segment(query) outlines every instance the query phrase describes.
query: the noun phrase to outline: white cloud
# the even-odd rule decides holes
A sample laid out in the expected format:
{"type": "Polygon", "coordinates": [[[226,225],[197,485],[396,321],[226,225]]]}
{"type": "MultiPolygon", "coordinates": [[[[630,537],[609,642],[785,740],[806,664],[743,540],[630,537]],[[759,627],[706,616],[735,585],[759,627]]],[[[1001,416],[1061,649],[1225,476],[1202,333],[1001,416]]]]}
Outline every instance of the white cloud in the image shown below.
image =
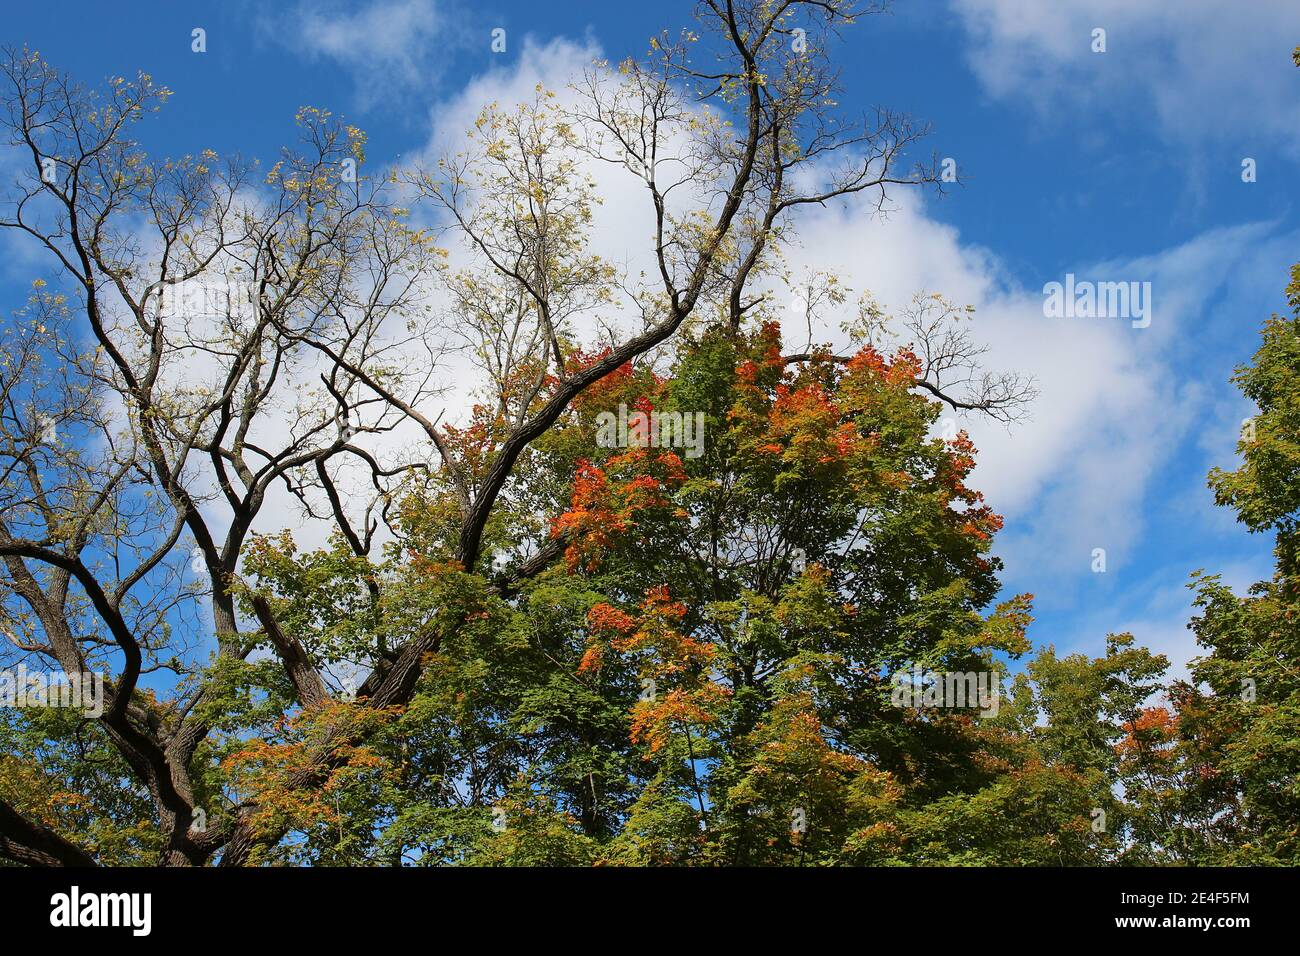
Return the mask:
{"type": "Polygon", "coordinates": [[[440,77],[449,47],[458,33],[449,19],[440,12],[436,0],[376,0],[358,5],[317,0],[303,0],[260,22],[264,35],[311,58],[329,60],[349,70],[356,78],[358,98],[363,106],[373,105],[385,95],[430,85],[440,77]]]}
{"type": "Polygon", "coordinates": [[[1082,109],[1113,111],[1131,98],[1135,109],[1149,111],[1165,138],[1179,143],[1222,139],[1241,143],[1244,157],[1260,145],[1284,144],[1294,154],[1300,154],[1300,103],[1295,96],[1295,70],[1290,53],[1300,39],[1300,5],[1291,0],[1259,0],[1236,9],[1217,0],[1180,0],[1176,3],[1104,0],[950,0],[974,42],[969,60],[982,83],[994,97],[1029,100],[1043,110],[1082,109]],[[1106,30],[1106,53],[1094,53],[1091,45],[1094,28],[1106,30]]]}

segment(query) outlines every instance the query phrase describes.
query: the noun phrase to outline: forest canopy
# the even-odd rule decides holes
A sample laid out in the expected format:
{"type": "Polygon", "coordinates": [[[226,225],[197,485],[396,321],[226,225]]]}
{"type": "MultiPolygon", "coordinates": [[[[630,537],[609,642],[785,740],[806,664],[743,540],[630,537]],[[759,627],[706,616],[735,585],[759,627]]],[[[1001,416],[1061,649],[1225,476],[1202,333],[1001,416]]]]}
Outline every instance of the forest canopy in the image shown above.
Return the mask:
{"type": "Polygon", "coordinates": [[[155,159],[135,136],[170,93],[148,74],[89,87],[23,47],[3,60],[3,131],[24,169],[0,202],[0,225],[42,258],[28,297],[6,317],[0,377],[0,695],[0,727],[0,859],[16,865],[632,865],[1296,865],[1300,847],[1300,265],[1236,385],[1260,410],[1238,445],[1238,468],[1208,476],[1217,502],[1276,543],[1276,574],[1239,596],[1210,568],[1193,578],[1199,655],[1182,681],[1131,633],[1107,635],[1102,656],[1062,655],[1034,638],[1032,594],[1006,594],[995,546],[1004,519],[973,485],[978,449],[948,415],[984,416],[1011,427],[1032,411],[1036,384],[984,344],[973,312],[932,289],[892,312],[831,274],[793,275],[785,260],[804,209],[842,200],[872,215],[903,191],[945,188],[924,124],[882,108],[857,121],[839,91],[831,50],[859,16],[850,2],[702,2],[695,29],[656,37],[643,57],[593,65],[565,91],[540,88],[520,106],[488,103],[454,149],[426,164],[372,170],[364,131],[315,106],[296,115],[297,140],[270,164],[214,153],[155,159]],[[643,194],[650,270],[633,273],[594,250],[597,168],[634,178],[643,194]],[[852,301],[849,350],[808,340],[816,316],[852,301]]]}

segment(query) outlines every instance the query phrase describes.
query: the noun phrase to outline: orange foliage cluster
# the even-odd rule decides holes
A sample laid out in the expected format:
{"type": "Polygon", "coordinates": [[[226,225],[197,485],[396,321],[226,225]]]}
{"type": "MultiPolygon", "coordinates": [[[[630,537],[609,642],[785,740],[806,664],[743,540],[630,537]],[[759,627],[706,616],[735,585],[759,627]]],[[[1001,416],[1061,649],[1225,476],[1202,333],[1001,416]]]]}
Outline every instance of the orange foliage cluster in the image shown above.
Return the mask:
{"type": "Polygon", "coordinates": [[[816,382],[794,389],[784,384],[777,386],[769,415],[766,441],[760,446],[761,450],[808,465],[829,463],[846,459],[857,451],[864,442],[854,422],[846,420],[843,412],[826,391],[816,382]]]}
{"type": "Polygon", "coordinates": [[[888,360],[877,350],[870,346],[865,346],[852,356],[845,367],[847,375],[852,378],[876,380],[893,387],[910,388],[921,373],[921,361],[910,349],[902,348],[896,353],[892,362],[888,360]]]}
{"type": "Polygon", "coordinates": [[[975,466],[976,449],[966,432],[962,429],[957,436],[946,443],[950,451],[937,477],[954,499],[969,505],[961,516],[964,520],[960,527],[961,532],[980,541],[988,541],[1003,527],[1004,519],[984,503],[984,493],[969,488],[964,482],[975,466]]]}
{"type": "Polygon", "coordinates": [[[566,558],[570,570],[584,569],[592,572],[598,567],[601,554],[610,547],[615,537],[634,528],[639,514],[653,508],[669,507],[670,501],[665,492],[670,486],[684,481],[686,477],[681,459],[672,452],[651,453],[644,448],[633,448],[610,459],[603,468],[585,459],[579,461],[569,509],[554,519],[552,525],[552,536],[568,535],[566,558]]]}
{"type": "MultiPolygon", "coordinates": [[[[601,602],[591,608],[588,614],[588,622],[594,634],[605,638],[613,634],[627,634],[636,629],[636,619],[608,604],[601,602]]],[[[586,650],[578,668],[578,675],[586,675],[598,672],[603,665],[604,657],[604,643],[592,643],[586,650]]]]}
{"type": "Polygon", "coordinates": [[[629,634],[609,638],[611,647],[620,653],[632,654],[642,651],[651,651],[658,676],[680,673],[706,666],[713,660],[716,652],[713,644],[698,641],[680,632],[676,625],[687,612],[685,605],[671,599],[665,586],[658,586],[647,591],[640,608],[641,616],[640,626],[629,634]]]}
{"type": "MultiPolygon", "coordinates": [[[[620,401],[640,407],[649,400],[648,396],[628,395],[638,377],[631,362],[626,362],[587,387],[573,401],[574,408],[582,412],[611,411],[620,401]]],[[[566,359],[566,374],[572,376],[611,355],[611,350],[607,347],[598,351],[589,353],[579,349],[572,351],[566,359]]],[[[647,369],[643,369],[641,377],[642,387],[648,387],[653,394],[667,380],[647,369]]],[[[641,409],[647,411],[651,407],[647,405],[641,409]]]]}
{"type": "Polygon", "coordinates": [[[706,683],[691,691],[679,688],[651,699],[639,701],[634,709],[630,735],[633,743],[644,744],[649,748],[645,759],[658,752],[670,741],[675,731],[689,731],[690,727],[708,724],[715,719],[718,707],[727,697],[727,690],[711,682],[706,683]]]}
{"type": "MultiPolygon", "coordinates": [[[[862,413],[870,410],[884,390],[906,395],[920,371],[920,362],[910,350],[900,350],[891,363],[874,348],[863,348],[843,366],[843,374],[837,377],[829,363],[814,362],[795,372],[786,367],[780,353],[779,325],[768,322],[759,338],[759,357],[743,360],[737,365],[736,400],[728,417],[740,436],[742,448],[780,462],[785,469],[795,468],[802,476],[835,479],[864,460],[877,447],[877,435],[864,432],[859,420],[862,413]]],[[[877,484],[904,488],[912,478],[904,472],[884,472],[875,476],[877,484]]]]}
{"type": "Polygon", "coordinates": [[[1116,746],[1116,751],[1121,755],[1132,756],[1142,753],[1160,759],[1173,759],[1174,753],[1166,746],[1175,740],[1178,730],[1179,718],[1162,705],[1142,709],[1136,718],[1127,725],[1128,733],[1116,746]]]}
{"type": "MultiPolygon", "coordinates": [[[[716,654],[715,646],[681,633],[676,625],[688,613],[685,605],[672,599],[666,586],[661,585],[648,590],[638,609],[638,618],[602,602],[592,607],[588,614],[588,622],[594,636],[607,643],[611,649],[621,654],[643,654],[655,678],[696,671],[711,663],[716,654]]],[[[592,656],[592,663],[599,666],[600,656],[592,656]]]]}
{"type": "Polygon", "coordinates": [[[708,670],[716,656],[716,646],[683,633],[678,625],[688,612],[685,605],[673,599],[665,585],[648,589],[634,617],[603,602],[592,607],[587,616],[594,640],[585,652],[577,672],[584,675],[598,671],[603,664],[605,649],[634,658],[639,663],[641,676],[653,680],[656,685],[677,685],[637,702],[632,711],[631,741],[649,746],[648,756],[661,750],[675,732],[711,722],[730,692],[710,678],[708,670]]]}
{"type": "Polygon", "coordinates": [[[810,695],[801,695],[790,702],[797,710],[790,715],[783,736],[766,744],[761,763],[800,766],[804,773],[856,773],[866,765],[858,757],[833,749],[828,743],[823,733],[822,721],[816,713],[810,695]]]}
{"type": "Polygon", "coordinates": [[[443,429],[449,448],[460,465],[472,475],[481,475],[497,449],[505,423],[502,417],[483,405],[477,403],[473,409],[470,423],[464,430],[451,425],[445,425],[443,429]]]}
{"type": "Polygon", "coordinates": [[[284,739],[278,742],[256,738],[245,741],[223,760],[223,768],[239,788],[247,790],[257,808],[252,824],[269,827],[286,820],[296,827],[340,824],[340,810],[335,794],[365,773],[386,773],[389,764],[371,748],[353,742],[399,715],[402,709],[360,707],[339,701],[331,701],[321,706],[304,710],[277,723],[276,730],[284,739]],[[319,785],[303,788],[298,782],[304,776],[319,778],[319,785]]]}
{"type": "MultiPolygon", "coordinates": [[[[617,398],[630,383],[634,376],[633,365],[629,362],[621,365],[611,372],[587,387],[574,400],[574,407],[580,410],[605,410],[612,404],[617,404],[617,398]]],[[[579,349],[572,352],[567,356],[565,363],[567,375],[574,375],[608,357],[611,351],[608,347],[595,352],[589,353],[579,349]]]]}

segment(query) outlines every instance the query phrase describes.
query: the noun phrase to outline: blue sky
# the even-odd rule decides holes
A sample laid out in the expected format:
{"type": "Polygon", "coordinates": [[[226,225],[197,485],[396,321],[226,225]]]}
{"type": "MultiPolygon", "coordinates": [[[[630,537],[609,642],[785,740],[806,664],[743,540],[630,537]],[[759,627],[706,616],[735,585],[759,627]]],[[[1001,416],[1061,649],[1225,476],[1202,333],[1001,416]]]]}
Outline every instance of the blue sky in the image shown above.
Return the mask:
{"type": "MultiPolygon", "coordinates": [[[[1232,466],[1237,427],[1251,411],[1227,381],[1233,367],[1253,353],[1261,320],[1281,307],[1286,267],[1299,258],[1300,75],[1289,54],[1300,41],[1300,3],[1263,0],[1230,13],[1212,0],[901,0],[890,15],[865,17],[837,50],[846,107],[889,106],[934,124],[929,148],[956,161],[965,184],[943,198],[906,196],[883,222],[851,207],[816,211],[801,225],[806,262],[842,271],[854,289],[870,289],[892,307],[924,288],[977,307],[976,330],[991,342],[990,365],[1032,372],[1043,390],[1030,422],[1013,428],[965,421],[984,453],[976,483],[1008,520],[1001,542],[1007,588],[1039,596],[1034,642],[1101,653],[1106,632],[1127,629],[1180,662],[1189,656],[1187,574],[1203,566],[1241,587],[1269,572],[1269,541],[1252,537],[1212,505],[1204,475],[1212,465],[1232,466]],[[1042,314],[1042,286],[1071,272],[1099,280],[1152,281],[1154,313],[1150,329],[1110,319],[1052,320],[1042,314]],[[1106,574],[1091,571],[1094,547],[1107,549],[1106,574]],[[1255,159],[1257,182],[1242,182],[1242,160],[1255,159]],[[1106,30],[1106,52],[1091,50],[1095,28],[1106,30]]],[[[386,166],[451,140],[485,97],[530,88],[534,78],[557,85],[597,53],[616,59],[643,51],[652,32],[689,25],[690,4],[448,2],[444,0],[137,2],[121,5],[67,0],[7,5],[0,40],[29,45],[88,84],[144,69],[176,94],[141,135],[154,154],[194,153],[207,148],[273,160],[302,104],[327,108],[368,130],[370,162],[386,166]],[[191,30],[206,30],[207,53],[191,52],[191,30]],[[490,33],[505,28],[507,52],[490,52],[490,33]]],[[[0,284],[16,306],[34,267],[5,245],[0,284]]]]}

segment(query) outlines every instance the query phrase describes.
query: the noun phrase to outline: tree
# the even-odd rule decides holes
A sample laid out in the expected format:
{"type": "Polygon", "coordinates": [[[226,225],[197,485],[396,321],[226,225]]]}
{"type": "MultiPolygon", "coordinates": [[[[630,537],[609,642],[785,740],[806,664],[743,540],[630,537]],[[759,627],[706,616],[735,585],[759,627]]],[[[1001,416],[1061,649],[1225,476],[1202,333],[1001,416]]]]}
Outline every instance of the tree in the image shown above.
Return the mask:
{"type": "Polygon", "coordinates": [[[1241,598],[1216,575],[1198,575],[1193,584],[1200,614],[1192,623],[1199,644],[1209,652],[1191,666],[1192,681],[1176,688],[1179,736],[1196,776],[1186,795],[1207,825],[1197,849],[1200,862],[1293,865],[1300,855],[1300,700],[1294,679],[1300,660],[1300,431],[1300,265],[1295,266],[1286,293],[1292,315],[1271,317],[1263,326],[1261,344],[1251,364],[1238,369],[1233,381],[1259,409],[1237,446],[1243,462],[1234,472],[1215,469],[1209,479],[1219,504],[1234,507],[1240,520],[1253,532],[1274,532],[1276,569],[1272,580],[1254,584],[1241,598]]]}
{"type": "MultiPolygon", "coordinates": [[[[52,268],[10,324],[0,385],[0,552],[9,654],[75,675],[105,672],[103,715],[58,727],[21,713],[5,724],[12,740],[47,731],[107,755],[103,775],[84,782],[77,832],[38,795],[57,765],[40,758],[44,782],[0,781],[0,854],[28,864],[130,859],[175,865],[353,857],[379,826],[395,860],[418,829],[421,858],[456,857],[457,828],[424,837],[439,807],[409,800],[410,787],[482,810],[517,779],[498,758],[536,756],[571,796],[583,778],[592,797],[572,815],[590,836],[612,830],[630,798],[623,758],[601,748],[616,724],[608,696],[586,697],[572,726],[551,730],[565,678],[540,663],[590,609],[582,578],[557,583],[554,563],[593,541],[573,502],[593,474],[580,470],[572,495],[563,493],[566,422],[587,398],[640,373],[670,339],[705,342],[704,357],[760,346],[738,415],[737,454],[773,493],[816,479],[815,449],[847,444],[862,479],[911,474],[903,487],[852,492],[891,501],[925,524],[913,535],[892,515],[876,530],[900,549],[886,569],[851,555],[827,571],[860,581],[862,621],[882,624],[869,589],[906,593],[916,572],[926,595],[903,619],[914,634],[935,634],[934,615],[956,613],[971,645],[982,628],[1004,644],[1016,609],[983,623],[975,611],[996,586],[978,554],[994,520],[961,483],[967,455],[922,440],[931,407],[913,393],[924,388],[957,407],[1004,411],[1024,397],[1016,387],[950,395],[938,364],[863,352],[845,362],[846,411],[827,404],[834,377],[819,355],[779,394],[773,337],[750,339],[795,214],[803,205],[938,181],[931,166],[907,166],[906,152],[926,131],[887,111],[854,125],[835,108],[827,48],[854,12],[850,3],[708,3],[700,8],[701,31],[657,38],[645,60],[591,69],[567,105],[546,92],[515,113],[486,109],[463,151],[431,169],[364,177],[365,134],[318,109],[300,111],[301,142],[262,175],[252,163],[211,153],[157,162],[131,136],[137,121],[169,97],[147,74],[88,91],[26,49],[8,54],[5,129],[27,164],[0,221],[44,251],[52,268]],[[653,278],[628,283],[590,251],[589,162],[615,163],[642,182],[655,220],[653,278]],[[283,537],[254,534],[277,493],[335,529],[330,548],[303,555],[283,537]],[[466,347],[487,380],[464,427],[440,425],[449,361],[466,347]],[[836,419],[879,399],[901,417],[875,433],[836,419]],[[122,800],[150,808],[151,834],[121,847],[122,800]],[[597,320],[600,340],[579,348],[579,315],[597,320]],[[753,414],[770,406],[778,431],[767,436],[753,414]],[[106,776],[127,780],[125,795],[109,795],[106,776]],[[942,495],[957,494],[968,507],[950,514],[942,495]],[[928,572],[929,545],[946,557],[928,572]],[[499,681],[478,689],[484,667],[499,681]]],[[[650,707],[638,714],[638,745],[707,762],[714,741],[686,742],[688,730],[719,705],[690,636],[665,619],[644,643],[621,650],[672,674],[675,714],[650,707]]],[[[788,680],[779,714],[762,715],[737,688],[740,734],[756,745],[810,710],[788,680]]],[[[751,582],[757,628],[829,594],[813,572],[807,597],[776,603],[771,567],[751,582]]],[[[626,469],[663,468],[657,493],[616,503],[638,512],[679,479],[689,495],[714,496],[668,461],[629,455],[626,469]]],[[[833,495],[812,554],[849,529],[855,499],[833,495]]],[[[780,655],[728,657],[724,666],[753,680],[780,655]]],[[[701,787],[698,763],[691,779],[661,766],[660,793],[701,787]]],[[[714,601],[748,603],[734,578],[714,601]]]]}

